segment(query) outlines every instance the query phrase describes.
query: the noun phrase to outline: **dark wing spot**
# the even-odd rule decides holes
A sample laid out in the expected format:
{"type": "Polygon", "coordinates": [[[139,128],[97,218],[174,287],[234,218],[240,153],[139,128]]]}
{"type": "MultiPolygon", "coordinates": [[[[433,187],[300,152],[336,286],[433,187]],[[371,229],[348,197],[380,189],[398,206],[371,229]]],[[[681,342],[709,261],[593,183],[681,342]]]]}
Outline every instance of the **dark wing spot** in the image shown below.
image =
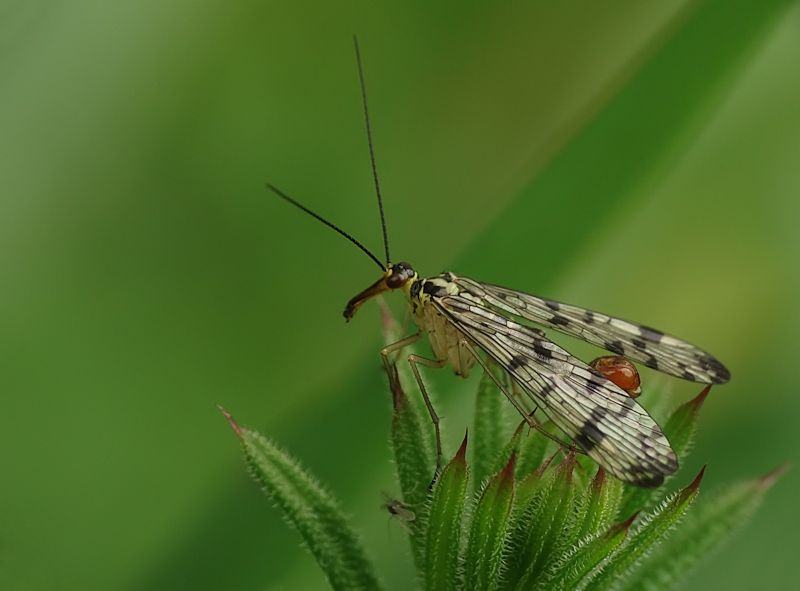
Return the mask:
{"type": "Polygon", "coordinates": [[[717,384],[721,384],[725,383],[729,381],[731,376],[730,372],[727,368],[720,364],[716,370],[716,372],[713,377],[713,383],[717,384]]]}
{"type": "Polygon", "coordinates": [[[585,322],[589,324],[594,324],[595,320],[594,312],[590,311],[591,310],[586,310],[584,313],[584,318],[585,322]]]}
{"type": "Polygon", "coordinates": [[[561,315],[556,314],[552,316],[552,318],[548,321],[553,325],[559,326],[557,325],[565,326],[570,323],[569,319],[561,315]]]}
{"type": "Polygon", "coordinates": [[[577,444],[587,453],[592,449],[603,439],[604,435],[596,425],[602,421],[606,414],[604,409],[597,407],[591,411],[590,419],[581,426],[578,434],[574,439],[577,444]]]}
{"type": "Polygon", "coordinates": [[[548,383],[545,383],[541,388],[540,392],[545,399],[547,397],[554,392],[555,392],[555,387],[548,383]]]}
{"type": "Polygon", "coordinates": [[[624,345],[620,340],[605,343],[605,347],[606,349],[619,355],[624,355],[625,353],[624,345]]]}
{"type": "Polygon", "coordinates": [[[552,352],[538,343],[534,343],[533,348],[535,353],[543,358],[547,358],[548,359],[552,358],[552,352]]]}
{"type": "Polygon", "coordinates": [[[585,452],[588,453],[595,447],[595,443],[586,435],[582,432],[574,438],[575,443],[585,452]]]}
{"type": "Polygon", "coordinates": [[[706,354],[698,358],[698,362],[702,368],[708,370],[712,375],[713,383],[721,384],[730,380],[730,372],[724,365],[715,358],[706,354]]]}
{"type": "Polygon", "coordinates": [[[521,367],[525,366],[525,358],[519,355],[513,355],[508,365],[508,368],[513,371],[521,367]]]}
{"type": "Polygon", "coordinates": [[[657,358],[651,355],[651,356],[644,361],[644,364],[648,367],[652,369],[657,370],[659,369],[659,364],[657,358]]]}
{"type": "Polygon", "coordinates": [[[546,306],[552,310],[556,311],[560,310],[560,306],[559,302],[542,298],[542,300],[546,306]]]}
{"type": "Polygon", "coordinates": [[[630,483],[643,488],[655,488],[661,485],[664,480],[664,474],[657,474],[649,473],[643,470],[637,470],[630,473],[630,483]]]}
{"type": "Polygon", "coordinates": [[[664,333],[655,329],[642,325],[639,329],[640,334],[644,340],[656,343],[660,342],[664,334],[664,333]]]}
{"type": "Polygon", "coordinates": [[[435,284],[429,281],[425,281],[422,288],[423,292],[433,297],[442,297],[447,295],[447,290],[443,287],[435,284]]]}
{"type": "Polygon", "coordinates": [[[697,381],[699,377],[689,371],[685,369],[682,373],[682,377],[690,381],[697,381]]]}
{"type": "Polygon", "coordinates": [[[642,351],[646,350],[647,347],[645,342],[639,339],[635,338],[634,337],[631,341],[634,346],[639,350],[642,351]]]}

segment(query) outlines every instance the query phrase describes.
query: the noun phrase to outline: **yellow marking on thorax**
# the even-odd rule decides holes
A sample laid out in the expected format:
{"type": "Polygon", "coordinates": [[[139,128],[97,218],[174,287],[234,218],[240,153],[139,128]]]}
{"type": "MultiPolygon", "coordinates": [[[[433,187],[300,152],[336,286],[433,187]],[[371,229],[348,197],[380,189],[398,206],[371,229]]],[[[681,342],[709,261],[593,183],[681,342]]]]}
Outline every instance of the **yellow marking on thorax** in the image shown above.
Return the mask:
{"type": "MultiPolygon", "coordinates": [[[[470,352],[460,347],[459,342],[465,337],[452,323],[439,313],[431,303],[431,295],[420,290],[415,296],[410,293],[410,281],[407,296],[414,321],[420,329],[425,331],[428,335],[431,348],[437,359],[444,359],[453,369],[457,375],[467,377],[475,361],[470,352]]],[[[455,284],[439,277],[424,281],[446,289],[448,293],[455,295],[459,290],[455,284]]]]}

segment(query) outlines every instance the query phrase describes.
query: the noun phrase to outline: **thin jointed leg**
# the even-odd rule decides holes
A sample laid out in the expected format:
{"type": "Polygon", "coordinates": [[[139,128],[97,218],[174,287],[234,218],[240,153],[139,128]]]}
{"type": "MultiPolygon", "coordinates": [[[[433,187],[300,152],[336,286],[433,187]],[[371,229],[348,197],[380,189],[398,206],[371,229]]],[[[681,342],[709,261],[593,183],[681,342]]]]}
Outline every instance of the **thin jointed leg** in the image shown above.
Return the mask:
{"type": "MultiPolygon", "coordinates": [[[[417,363],[434,368],[442,368],[447,361],[432,360],[413,354],[408,357],[408,361],[423,397],[427,409],[434,427],[435,433],[436,455],[436,474],[440,472],[442,461],[442,449],[439,422],[440,418],[434,408],[417,367],[417,363]]],[[[385,347],[380,351],[385,369],[390,382],[390,388],[399,387],[396,360],[389,358],[393,353],[401,351],[405,347],[411,345],[421,338],[421,330],[385,347]]]]}
{"type": "Polygon", "coordinates": [[[440,428],[439,424],[440,419],[433,406],[421,376],[417,367],[417,363],[433,368],[438,369],[442,368],[446,364],[446,360],[432,360],[414,354],[408,356],[408,361],[414,374],[420,390],[422,394],[430,416],[434,426],[435,433],[436,455],[436,474],[438,475],[442,467],[442,450],[440,428]]]}

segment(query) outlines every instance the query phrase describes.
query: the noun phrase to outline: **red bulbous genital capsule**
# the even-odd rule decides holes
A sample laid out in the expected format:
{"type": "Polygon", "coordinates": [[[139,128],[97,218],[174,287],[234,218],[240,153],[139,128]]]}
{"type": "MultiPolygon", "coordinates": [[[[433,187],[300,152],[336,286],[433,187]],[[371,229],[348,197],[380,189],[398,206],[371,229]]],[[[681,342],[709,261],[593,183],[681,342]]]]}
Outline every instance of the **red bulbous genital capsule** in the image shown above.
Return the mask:
{"type": "Polygon", "coordinates": [[[594,359],[590,364],[592,367],[627,393],[633,398],[637,397],[641,394],[640,377],[637,369],[631,361],[622,356],[604,356],[594,359]]]}

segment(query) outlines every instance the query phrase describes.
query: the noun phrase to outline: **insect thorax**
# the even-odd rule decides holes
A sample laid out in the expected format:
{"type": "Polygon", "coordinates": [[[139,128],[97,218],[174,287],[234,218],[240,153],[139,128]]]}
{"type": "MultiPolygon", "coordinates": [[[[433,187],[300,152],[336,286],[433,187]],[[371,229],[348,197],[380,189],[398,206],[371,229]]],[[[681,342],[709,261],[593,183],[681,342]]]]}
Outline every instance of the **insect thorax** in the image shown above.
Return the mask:
{"type": "Polygon", "coordinates": [[[464,336],[453,324],[439,312],[432,302],[432,298],[440,298],[449,295],[457,295],[460,291],[451,274],[447,272],[435,277],[426,279],[416,279],[410,283],[407,296],[412,316],[418,327],[427,333],[432,350],[437,359],[446,360],[448,365],[452,367],[456,374],[466,377],[475,361],[471,353],[459,345],[464,336]]]}

